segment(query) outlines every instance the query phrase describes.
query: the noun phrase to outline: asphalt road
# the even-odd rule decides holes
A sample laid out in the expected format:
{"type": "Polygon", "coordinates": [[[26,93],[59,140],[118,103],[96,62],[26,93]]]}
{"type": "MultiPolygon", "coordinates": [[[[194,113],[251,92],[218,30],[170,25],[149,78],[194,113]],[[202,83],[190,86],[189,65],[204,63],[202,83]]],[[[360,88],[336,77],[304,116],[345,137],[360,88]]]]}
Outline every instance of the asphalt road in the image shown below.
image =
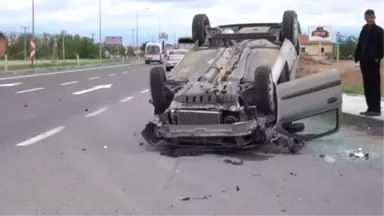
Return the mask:
{"type": "Polygon", "coordinates": [[[383,214],[383,137],[368,132],[372,129],[346,126],[337,134],[310,142],[300,155],[291,155],[280,149],[267,147],[255,152],[233,156],[244,160],[244,164],[239,166],[224,163],[225,156],[208,155],[192,157],[173,158],[162,156],[144,145],[138,145],[142,140],[139,134],[143,127],[151,118],[152,108],[148,101],[148,73],[151,66],[141,64],[130,66],[28,77],[0,79],[0,214],[27,214],[31,215],[52,214],[81,215],[85,214],[110,215],[144,214],[215,215],[267,214],[272,215],[318,215],[329,214],[334,215],[383,214]],[[361,148],[371,156],[368,160],[349,157],[349,152],[361,148]],[[179,197],[200,198],[204,196],[208,198],[183,201],[179,197]],[[91,91],[96,85],[104,88],[91,91]]]}

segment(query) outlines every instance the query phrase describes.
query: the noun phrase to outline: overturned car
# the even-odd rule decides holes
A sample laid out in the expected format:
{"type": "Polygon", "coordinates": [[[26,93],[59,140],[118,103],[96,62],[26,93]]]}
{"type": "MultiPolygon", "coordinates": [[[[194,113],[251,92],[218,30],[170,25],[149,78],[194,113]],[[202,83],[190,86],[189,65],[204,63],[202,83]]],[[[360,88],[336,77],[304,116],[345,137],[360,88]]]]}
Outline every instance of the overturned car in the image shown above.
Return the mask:
{"type": "Polygon", "coordinates": [[[299,69],[300,49],[300,25],[295,11],[285,11],[282,23],[264,23],[234,24],[211,27],[207,15],[199,14],[194,16],[192,24],[192,38],[178,41],[191,44],[189,51],[170,73],[166,73],[162,67],[153,67],[150,72],[150,91],[156,120],[143,131],[143,136],[153,144],[165,143],[178,146],[222,147],[239,148],[251,148],[263,143],[272,143],[286,147],[293,153],[300,151],[304,145],[304,141],[321,137],[339,131],[339,126],[342,100],[340,75],[338,71],[332,70],[301,78],[295,79],[296,73],[299,69]],[[333,113],[331,120],[335,124],[330,130],[305,133],[306,123],[297,122],[323,113],[333,113]],[[148,130],[152,130],[153,137],[149,138],[148,130]]]}

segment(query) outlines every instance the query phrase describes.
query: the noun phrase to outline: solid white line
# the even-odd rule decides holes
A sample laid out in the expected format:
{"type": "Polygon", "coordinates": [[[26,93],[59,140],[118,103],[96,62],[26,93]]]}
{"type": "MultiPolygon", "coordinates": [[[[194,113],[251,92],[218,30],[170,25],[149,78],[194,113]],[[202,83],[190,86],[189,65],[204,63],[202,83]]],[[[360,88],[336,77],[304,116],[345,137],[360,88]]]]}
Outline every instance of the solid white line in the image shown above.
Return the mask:
{"type": "Polygon", "coordinates": [[[146,89],[140,92],[141,93],[145,93],[149,92],[149,89],[146,89]]]}
{"type": "Polygon", "coordinates": [[[36,136],[24,141],[20,143],[16,144],[16,146],[28,146],[40,141],[54,135],[54,134],[58,133],[64,129],[66,127],[62,126],[60,126],[58,127],[53,129],[36,136]]]}
{"type": "Polygon", "coordinates": [[[116,76],[116,74],[110,74],[107,76],[116,76]]]}
{"type": "Polygon", "coordinates": [[[135,63],[120,65],[115,65],[102,67],[90,68],[81,69],[75,70],[71,70],[59,72],[43,73],[39,74],[27,75],[10,77],[0,78],[0,80],[7,80],[14,79],[27,78],[34,77],[45,76],[61,74],[72,73],[85,71],[98,70],[106,69],[109,68],[122,67],[144,64],[140,62],[141,63],[135,63]]]}
{"type": "Polygon", "coordinates": [[[101,78],[99,77],[92,77],[88,78],[88,80],[93,80],[101,78]]]}
{"type": "Polygon", "coordinates": [[[67,85],[78,83],[78,81],[71,81],[73,82],[61,83],[60,85],[64,86],[67,85]]]}
{"type": "Polygon", "coordinates": [[[22,84],[21,82],[19,83],[14,83],[0,84],[0,87],[10,87],[22,84]]]}
{"type": "Polygon", "coordinates": [[[104,108],[102,108],[86,115],[84,116],[87,117],[92,117],[100,114],[108,110],[108,108],[106,107],[104,108]]]}
{"type": "Polygon", "coordinates": [[[122,103],[129,101],[135,98],[131,96],[130,96],[126,98],[119,101],[122,103]]]}
{"type": "Polygon", "coordinates": [[[18,94],[30,92],[41,90],[46,89],[42,87],[39,88],[30,89],[26,90],[18,91],[15,93],[18,94]]]}

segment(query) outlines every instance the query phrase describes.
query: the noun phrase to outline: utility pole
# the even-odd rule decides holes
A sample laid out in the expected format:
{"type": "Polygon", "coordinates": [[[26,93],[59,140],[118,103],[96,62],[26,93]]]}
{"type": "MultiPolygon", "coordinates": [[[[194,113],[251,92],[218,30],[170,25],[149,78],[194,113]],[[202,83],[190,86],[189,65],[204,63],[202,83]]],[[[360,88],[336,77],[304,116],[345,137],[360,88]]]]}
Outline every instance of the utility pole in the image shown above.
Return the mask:
{"type": "Polygon", "coordinates": [[[28,26],[22,26],[20,27],[24,29],[24,60],[27,60],[27,37],[26,33],[27,35],[27,29],[30,27],[28,26]]]}
{"type": "Polygon", "coordinates": [[[94,38],[96,34],[97,33],[90,33],[92,37],[92,41],[94,44],[94,38]]]}
{"type": "Polygon", "coordinates": [[[134,35],[135,29],[131,29],[132,35],[132,46],[133,48],[135,44],[134,35]]]}
{"type": "Polygon", "coordinates": [[[173,31],[174,45],[175,47],[176,43],[176,35],[175,28],[174,26],[173,31]]]}
{"type": "Polygon", "coordinates": [[[66,30],[62,30],[61,32],[62,38],[62,49],[63,57],[63,61],[65,61],[65,38],[66,30]]]}
{"type": "Polygon", "coordinates": [[[99,0],[99,57],[101,60],[102,56],[102,41],[101,37],[102,39],[101,32],[101,0],[99,0]]]}
{"type": "MultiPolygon", "coordinates": [[[[35,37],[34,24],[35,22],[34,17],[35,19],[34,14],[34,0],[32,0],[32,40],[35,41],[35,37]]],[[[33,67],[34,65],[34,58],[31,58],[31,61],[33,67]]]]}

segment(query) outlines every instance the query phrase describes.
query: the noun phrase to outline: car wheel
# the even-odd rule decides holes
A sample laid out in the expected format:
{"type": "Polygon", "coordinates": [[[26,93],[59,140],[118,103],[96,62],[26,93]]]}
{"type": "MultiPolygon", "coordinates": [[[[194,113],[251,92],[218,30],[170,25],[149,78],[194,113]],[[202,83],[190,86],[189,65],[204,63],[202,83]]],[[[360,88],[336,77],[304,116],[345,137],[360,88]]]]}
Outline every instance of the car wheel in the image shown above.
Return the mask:
{"type": "Polygon", "coordinates": [[[170,68],[168,67],[166,67],[166,71],[169,72],[170,70],[170,68]]]}
{"type": "Polygon", "coordinates": [[[157,115],[163,113],[168,107],[173,99],[173,92],[170,91],[165,84],[166,83],[166,79],[165,72],[163,68],[164,67],[152,67],[150,71],[150,91],[152,98],[152,103],[155,109],[155,114],[157,115]]]}
{"type": "Polygon", "coordinates": [[[256,68],[254,75],[254,79],[255,101],[257,109],[261,112],[266,115],[274,113],[276,109],[276,99],[275,86],[272,78],[272,74],[270,68],[267,66],[260,66],[256,68]]]}
{"type": "Polygon", "coordinates": [[[149,64],[149,61],[145,60],[145,64],[149,64]]]}
{"type": "Polygon", "coordinates": [[[298,21],[297,13],[294,11],[285,11],[283,15],[282,28],[282,33],[283,39],[285,38],[291,41],[292,43],[295,46],[298,56],[300,52],[300,46],[299,42],[300,38],[300,31],[301,33],[300,25],[298,21]]]}
{"type": "Polygon", "coordinates": [[[198,14],[194,16],[192,23],[192,39],[194,42],[198,41],[198,45],[200,46],[205,42],[207,34],[206,33],[206,28],[209,27],[210,27],[210,22],[206,14],[198,14]]]}

